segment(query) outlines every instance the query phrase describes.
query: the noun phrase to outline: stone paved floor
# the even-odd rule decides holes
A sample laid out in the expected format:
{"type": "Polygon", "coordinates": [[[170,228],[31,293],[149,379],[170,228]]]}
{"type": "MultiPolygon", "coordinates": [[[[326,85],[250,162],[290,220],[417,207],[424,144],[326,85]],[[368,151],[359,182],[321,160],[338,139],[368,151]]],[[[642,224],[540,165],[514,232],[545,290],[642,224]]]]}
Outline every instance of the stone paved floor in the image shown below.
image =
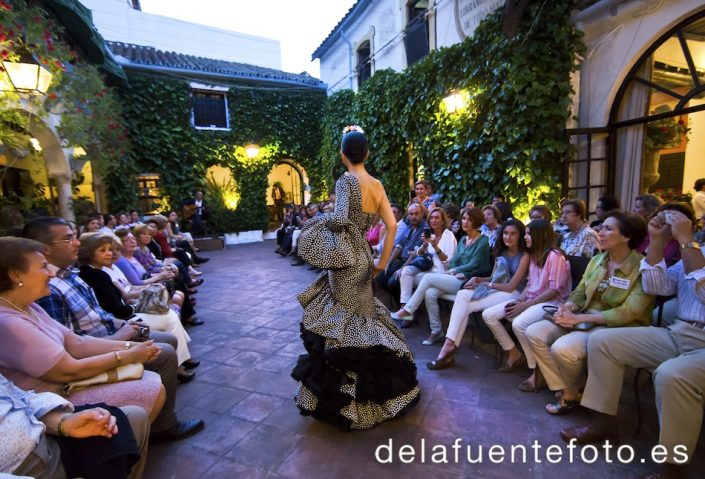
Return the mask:
{"type": "MultiPolygon", "coordinates": [[[[589,416],[583,410],[566,417],[550,417],[542,407],[553,398],[548,392],[523,394],[515,388],[529,371],[504,374],[496,372],[492,346],[479,344],[474,350],[464,343],[458,355],[458,367],[438,372],[427,371],[425,363],[434,358],[438,348],[420,345],[427,332],[424,326],[405,330],[412,349],[416,352],[422,396],[420,403],[405,416],[364,432],[346,432],[300,415],[291,398],[297,385],[288,375],[302,349],[297,333],[301,309],[294,296],[315,278],[315,273],[303,267],[290,267],[290,261],[274,254],[273,240],[209,253],[210,262],[202,266],[206,279],[198,295],[198,315],[208,323],[190,329],[192,354],[202,361],[195,380],[178,388],[177,411],[180,418],[204,418],[206,430],[184,441],[150,447],[146,478],[347,478],[360,477],[451,478],[455,477],[492,478],[524,477],[541,478],[634,478],[657,469],[649,460],[642,464],[658,434],[652,389],[644,386],[643,403],[647,409],[646,422],[639,438],[634,435],[636,421],[631,386],[625,386],[620,421],[624,442],[635,447],[635,464],[617,464],[615,450],[611,454],[614,463],[608,465],[602,453],[594,464],[560,462],[552,465],[546,458],[545,451],[550,444],[564,445],[557,434],[562,427],[586,421],[589,416]],[[487,448],[495,443],[506,448],[508,458],[511,444],[526,446],[528,462],[491,464],[487,448]],[[375,449],[392,441],[395,449],[392,464],[378,464],[375,459],[375,449]],[[417,453],[413,462],[404,465],[399,458],[399,445],[411,445],[417,453]],[[466,445],[470,445],[473,459],[477,458],[480,445],[484,448],[484,462],[474,465],[464,459],[466,445]],[[462,441],[461,461],[456,465],[450,445],[458,438],[462,441]],[[438,455],[432,464],[433,445],[447,446],[447,464],[438,455]],[[535,439],[541,446],[540,462],[533,461],[535,439]],[[420,455],[425,440],[425,458],[420,455]]],[[[705,476],[705,440],[701,439],[691,477],[705,476]]]]}

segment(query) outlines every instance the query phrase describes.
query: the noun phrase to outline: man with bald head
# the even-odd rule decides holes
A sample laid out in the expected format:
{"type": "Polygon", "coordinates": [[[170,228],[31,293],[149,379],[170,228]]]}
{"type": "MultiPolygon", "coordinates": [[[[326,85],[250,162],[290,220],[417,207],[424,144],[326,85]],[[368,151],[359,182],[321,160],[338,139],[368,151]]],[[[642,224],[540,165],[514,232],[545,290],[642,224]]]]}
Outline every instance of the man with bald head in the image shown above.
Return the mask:
{"type": "Polygon", "coordinates": [[[408,227],[404,235],[397,241],[391,254],[389,263],[385,271],[375,277],[375,281],[378,289],[385,289],[391,294],[398,298],[399,292],[399,279],[401,269],[409,258],[410,254],[418,249],[423,243],[422,235],[424,228],[429,227],[423,216],[423,209],[419,204],[413,203],[408,206],[407,214],[408,227]]]}

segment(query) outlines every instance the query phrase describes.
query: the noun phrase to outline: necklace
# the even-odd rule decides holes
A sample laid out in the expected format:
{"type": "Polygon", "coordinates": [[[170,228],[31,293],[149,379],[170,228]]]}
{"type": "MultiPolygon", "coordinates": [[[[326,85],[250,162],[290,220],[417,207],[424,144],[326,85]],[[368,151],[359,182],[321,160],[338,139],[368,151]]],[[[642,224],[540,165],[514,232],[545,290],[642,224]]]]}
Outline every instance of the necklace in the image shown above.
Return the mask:
{"type": "Polygon", "coordinates": [[[34,316],[31,310],[27,309],[28,310],[23,310],[23,309],[19,307],[9,300],[3,297],[0,297],[0,300],[4,301],[6,303],[13,308],[23,313],[28,314],[34,317],[34,316]]]}

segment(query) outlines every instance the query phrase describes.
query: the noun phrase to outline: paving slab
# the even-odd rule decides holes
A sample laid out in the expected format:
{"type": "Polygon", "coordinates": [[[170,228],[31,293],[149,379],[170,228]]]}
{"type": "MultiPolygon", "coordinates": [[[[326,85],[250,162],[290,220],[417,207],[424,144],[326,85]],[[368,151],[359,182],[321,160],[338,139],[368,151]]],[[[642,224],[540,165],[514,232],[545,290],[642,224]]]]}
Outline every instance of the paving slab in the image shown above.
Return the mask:
{"type": "MultiPolygon", "coordinates": [[[[283,258],[273,252],[277,246],[270,240],[206,253],[212,260],[200,266],[206,281],[198,290],[198,314],[207,324],[190,328],[192,354],[202,361],[192,382],[178,387],[176,406],[180,419],[204,418],[206,430],[183,441],[151,446],[144,478],[399,478],[502,478],[517,477],[557,479],[632,478],[659,470],[648,456],[658,437],[658,422],[653,401],[653,390],[645,380],[641,383],[645,420],[640,436],[634,434],[636,419],[632,385],[625,384],[619,421],[623,444],[633,447],[635,458],[630,464],[620,464],[613,449],[610,455],[589,449],[575,451],[573,463],[568,460],[568,450],[559,437],[560,428],[589,421],[589,413],[582,409],[568,416],[553,417],[544,412],[544,405],[554,399],[550,392],[522,393],[516,387],[529,374],[527,369],[504,375],[497,371],[494,345],[477,340],[471,350],[469,333],[457,356],[457,367],[437,372],[426,370],[425,363],[435,358],[440,346],[424,346],[420,343],[428,335],[427,322],[422,316],[419,327],[403,330],[415,355],[422,394],[419,404],[403,417],[384,423],[369,431],[348,432],[299,414],[292,398],[297,386],[289,374],[303,348],[298,336],[302,309],[294,297],[318,276],[306,266],[293,267],[290,258],[283,258]],[[554,463],[545,455],[549,446],[562,450],[563,460],[554,463]]],[[[705,434],[701,434],[690,477],[705,477],[705,434]]],[[[485,330],[477,338],[487,337],[485,330]]]]}

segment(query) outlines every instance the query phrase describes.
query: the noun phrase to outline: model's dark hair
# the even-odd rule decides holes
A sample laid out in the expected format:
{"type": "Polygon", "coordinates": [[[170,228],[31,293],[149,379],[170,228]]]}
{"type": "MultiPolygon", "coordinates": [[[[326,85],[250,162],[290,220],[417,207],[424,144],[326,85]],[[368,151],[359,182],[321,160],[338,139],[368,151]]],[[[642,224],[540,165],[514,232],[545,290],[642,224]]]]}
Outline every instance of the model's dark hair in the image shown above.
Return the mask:
{"type": "Polygon", "coordinates": [[[39,217],[28,222],[24,227],[22,231],[22,237],[32,239],[48,245],[52,244],[53,236],[50,230],[51,226],[70,226],[63,218],[57,217],[39,217]]]}
{"type": "Polygon", "coordinates": [[[627,244],[630,249],[634,249],[642,243],[648,232],[646,220],[641,216],[633,213],[620,210],[613,210],[605,215],[605,220],[610,217],[615,219],[617,222],[617,227],[621,235],[629,239],[627,244]]]}
{"type": "Polygon", "coordinates": [[[517,228],[519,235],[518,251],[523,252],[527,250],[524,235],[525,237],[525,226],[521,221],[511,218],[504,223],[503,223],[498,232],[493,253],[494,258],[497,258],[508,249],[503,240],[503,235],[506,228],[510,226],[517,228]]]}
{"type": "Polygon", "coordinates": [[[358,164],[363,162],[367,156],[368,152],[368,141],[363,133],[356,131],[351,131],[343,135],[341,142],[341,151],[351,163],[358,164]]]}
{"type": "Polygon", "coordinates": [[[556,236],[550,222],[544,219],[537,219],[530,222],[526,227],[530,230],[531,242],[531,247],[528,248],[532,261],[540,267],[544,266],[550,252],[555,249],[556,236]]]}
{"type": "Polygon", "coordinates": [[[26,272],[29,266],[29,262],[28,258],[30,253],[45,253],[46,245],[32,239],[7,236],[9,237],[0,237],[0,249],[3,253],[0,256],[0,292],[8,291],[16,287],[9,275],[9,271],[17,271],[26,272]]]}

